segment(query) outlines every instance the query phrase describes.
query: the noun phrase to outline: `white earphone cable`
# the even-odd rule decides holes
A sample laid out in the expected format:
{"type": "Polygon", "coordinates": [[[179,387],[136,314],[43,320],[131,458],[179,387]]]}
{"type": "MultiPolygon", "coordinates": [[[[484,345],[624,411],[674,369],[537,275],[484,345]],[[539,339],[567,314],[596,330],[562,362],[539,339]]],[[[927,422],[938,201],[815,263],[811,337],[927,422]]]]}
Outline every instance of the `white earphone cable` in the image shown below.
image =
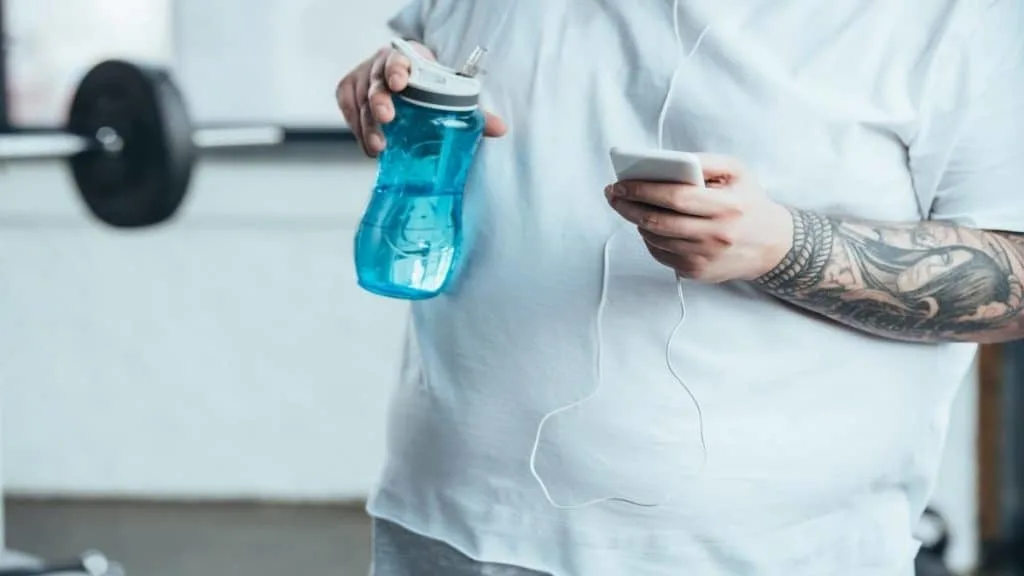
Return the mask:
{"type": "MultiPolygon", "coordinates": [[[[669,502],[675,495],[675,490],[659,501],[651,503],[641,502],[622,497],[603,497],[575,504],[567,504],[556,502],[536,467],[537,455],[545,426],[550,419],[562,413],[585,404],[597,396],[603,383],[603,321],[607,300],[610,257],[610,250],[613,240],[629,226],[627,225],[611,235],[604,243],[602,269],[602,283],[595,324],[596,350],[595,354],[596,386],[589,394],[579,400],[550,412],[543,417],[537,427],[529,461],[531,473],[537,482],[550,505],[558,509],[571,510],[584,508],[607,502],[619,502],[643,508],[659,507],[669,502]]],[[[672,346],[686,319],[686,308],[682,278],[676,275],[676,287],[680,309],[680,317],[666,342],[665,359],[669,372],[685,391],[696,408],[702,456],[701,471],[707,465],[708,451],[706,442],[703,410],[696,396],[681,377],[672,360],[672,346]]],[[[657,132],[658,148],[664,150],[664,133],[666,121],[673,97],[678,75],[683,64],[697,52],[711,28],[710,24],[705,27],[688,53],[683,55],[673,72],[668,90],[659,114],[657,132]]],[[[673,9],[674,32],[678,47],[682,53],[682,41],[679,16],[679,0],[674,0],[673,9]]]]}

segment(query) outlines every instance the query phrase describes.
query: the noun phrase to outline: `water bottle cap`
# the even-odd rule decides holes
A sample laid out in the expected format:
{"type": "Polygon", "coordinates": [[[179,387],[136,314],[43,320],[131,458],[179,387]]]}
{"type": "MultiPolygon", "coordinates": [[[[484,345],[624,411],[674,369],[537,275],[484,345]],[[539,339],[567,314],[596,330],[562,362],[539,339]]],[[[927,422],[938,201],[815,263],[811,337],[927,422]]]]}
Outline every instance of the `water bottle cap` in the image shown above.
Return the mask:
{"type": "Polygon", "coordinates": [[[460,73],[422,56],[406,41],[399,39],[392,40],[392,46],[409,58],[412,64],[408,87],[397,95],[415,104],[442,110],[465,111],[477,109],[482,86],[478,79],[460,73]]]}

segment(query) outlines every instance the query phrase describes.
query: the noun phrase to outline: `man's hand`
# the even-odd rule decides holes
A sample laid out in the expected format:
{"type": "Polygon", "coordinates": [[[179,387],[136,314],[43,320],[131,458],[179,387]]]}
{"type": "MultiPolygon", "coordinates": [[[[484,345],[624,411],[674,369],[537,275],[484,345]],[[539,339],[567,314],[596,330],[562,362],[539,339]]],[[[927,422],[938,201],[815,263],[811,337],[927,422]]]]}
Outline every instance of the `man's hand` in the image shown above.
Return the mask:
{"type": "Polygon", "coordinates": [[[750,174],[733,158],[699,154],[706,180],[706,189],[683,185],[646,182],[619,182],[606,188],[606,196],[613,209],[638,228],[652,256],[659,262],[675,270],[679,276],[714,283],[736,280],[753,280],[772,270],[792,248],[793,220],[789,210],[771,200],[750,174]]]}
{"type": "MultiPolygon", "coordinates": [[[[395,110],[390,96],[405,89],[408,84],[411,68],[410,60],[400,52],[389,47],[380,50],[372,57],[358,66],[341,80],[336,91],[336,97],[344,118],[367,155],[375,157],[384,150],[386,142],[379,126],[394,120],[395,110]]],[[[484,136],[493,137],[501,136],[508,130],[501,119],[488,113],[484,136]]],[[[429,49],[418,43],[410,42],[419,53],[431,60],[436,59],[429,49]]]]}

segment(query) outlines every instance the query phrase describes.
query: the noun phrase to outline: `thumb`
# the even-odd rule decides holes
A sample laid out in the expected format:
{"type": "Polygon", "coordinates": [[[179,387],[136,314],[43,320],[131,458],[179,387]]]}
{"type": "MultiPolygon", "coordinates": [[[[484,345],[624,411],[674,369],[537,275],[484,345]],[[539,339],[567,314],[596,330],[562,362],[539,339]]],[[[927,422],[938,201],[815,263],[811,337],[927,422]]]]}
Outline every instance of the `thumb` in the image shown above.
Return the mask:
{"type": "Polygon", "coordinates": [[[736,159],[730,156],[714,154],[698,154],[705,180],[710,183],[711,182],[728,184],[746,178],[746,170],[742,164],[736,159]]]}
{"type": "Polygon", "coordinates": [[[499,117],[489,112],[485,114],[486,121],[484,131],[484,135],[487,137],[502,137],[507,133],[508,129],[506,123],[499,117]]]}

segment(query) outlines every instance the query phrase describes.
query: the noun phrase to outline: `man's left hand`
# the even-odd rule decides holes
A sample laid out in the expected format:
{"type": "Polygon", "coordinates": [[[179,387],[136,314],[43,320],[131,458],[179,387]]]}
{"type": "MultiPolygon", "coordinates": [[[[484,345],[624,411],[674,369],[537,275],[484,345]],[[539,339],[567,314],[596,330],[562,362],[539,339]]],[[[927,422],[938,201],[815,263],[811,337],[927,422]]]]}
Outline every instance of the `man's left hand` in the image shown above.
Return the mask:
{"type": "Polygon", "coordinates": [[[731,158],[711,155],[699,155],[704,173],[706,188],[685,185],[637,181],[619,182],[607,188],[605,192],[611,207],[624,218],[637,226],[652,256],[659,262],[675,270],[679,276],[714,283],[736,280],[753,280],[772,270],[785,256],[793,244],[793,219],[787,208],[771,200],[752,175],[737,161],[731,158]]]}

